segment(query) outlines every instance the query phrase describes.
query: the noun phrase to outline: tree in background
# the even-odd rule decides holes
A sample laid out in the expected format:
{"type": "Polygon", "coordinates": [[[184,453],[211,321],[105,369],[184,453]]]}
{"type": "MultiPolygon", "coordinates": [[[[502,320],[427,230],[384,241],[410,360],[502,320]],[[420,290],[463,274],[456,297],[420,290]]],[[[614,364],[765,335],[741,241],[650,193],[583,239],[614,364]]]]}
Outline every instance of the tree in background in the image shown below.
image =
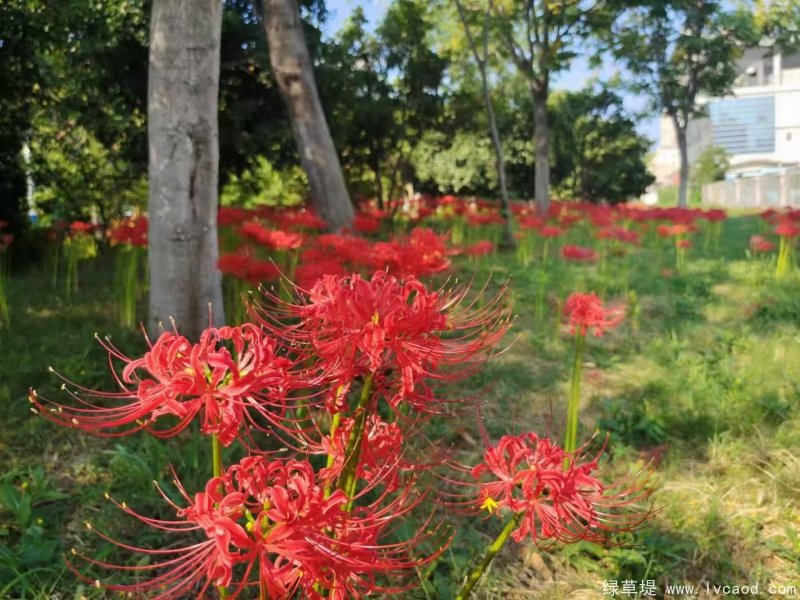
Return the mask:
{"type": "Polygon", "coordinates": [[[758,43],[758,36],[751,12],[741,8],[730,12],[717,0],[650,0],[633,4],[626,2],[607,39],[614,54],[632,74],[631,88],[650,97],[652,109],[666,113],[673,125],[680,154],[680,170],[678,204],[683,207],[687,205],[689,170],[687,131],[690,121],[705,114],[705,107],[698,102],[701,96],[719,97],[729,93],[736,76],[735,61],[740,55],[742,45],[758,43]]]}
{"type": "Polygon", "coordinates": [[[503,246],[513,248],[515,244],[513,236],[504,158],[500,135],[495,115],[494,104],[490,87],[488,70],[489,58],[489,40],[491,24],[491,5],[487,4],[485,9],[480,17],[480,47],[472,33],[474,14],[466,10],[461,0],[454,0],[459,18],[471,53],[480,74],[482,97],[487,116],[489,134],[494,154],[500,193],[501,207],[501,213],[505,221],[502,243],[503,246]]]}
{"type": "Polygon", "coordinates": [[[559,91],[550,95],[549,112],[553,122],[553,174],[560,197],[616,203],[639,197],[654,180],[645,163],[645,157],[651,142],[637,134],[634,119],[624,111],[622,98],[612,90],[603,87],[599,89],[589,88],[575,92],[559,91]]]}
{"type": "Polygon", "coordinates": [[[702,198],[702,186],[717,181],[724,180],[726,172],[730,165],[729,156],[728,152],[724,148],[713,146],[709,146],[703,150],[691,169],[690,176],[690,183],[692,200],[698,204],[702,198]]]}
{"type": "Polygon", "coordinates": [[[42,66],[36,59],[37,46],[42,44],[44,16],[42,5],[32,10],[27,0],[8,0],[0,3],[0,82],[0,182],[0,220],[10,222],[15,232],[21,229],[25,221],[26,175],[22,157],[22,151],[33,116],[36,96],[41,87],[42,66]]]}
{"type": "Polygon", "coordinates": [[[295,0],[264,0],[264,27],[268,42],[271,65],[283,99],[288,109],[302,164],[308,178],[313,203],[318,213],[334,231],[352,226],[354,213],[338,158],[317,91],[311,60],[303,34],[299,9],[295,0]]]}
{"type": "Polygon", "coordinates": [[[357,7],[334,39],[322,48],[323,60],[318,72],[332,129],[332,134],[341,152],[342,162],[352,193],[372,195],[382,208],[395,192],[395,170],[397,149],[404,139],[404,124],[397,118],[402,108],[393,88],[385,61],[385,53],[380,40],[367,31],[365,16],[362,7],[357,7]]]}
{"type": "Polygon", "coordinates": [[[800,0],[755,0],[755,9],[754,13],[756,22],[764,37],[770,40],[783,51],[788,53],[800,50],[800,0]]]}
{"type": "Polygon", "coordinates": [[[534,195],[540,211],[545,212],[549,205],[550,165],[550,135],[547,108],[551,78],[555,74],[568,68],[577,54],[578,43],[587,39],[591,28],[601,26],[606,15],[603,1],[587,2],[579,0],[488,0],[496,14],[500,33],[508,56],[526,81],[531,99],[534,120],[535,184],[534,195]]]}
{"type": "Polygon", "coordinates": [[[218,256],[217,226],[218,150],[218,103],[222,6],[217,0],[153,0],[151,21],[148,102],[149,178],[149,230],[148,235],[150,286],[149,329],[153,332],[173,318],[179,330],[190,339],[197,339],[204,328],[224,322],[220,275],[216,267],[218,256]]]}

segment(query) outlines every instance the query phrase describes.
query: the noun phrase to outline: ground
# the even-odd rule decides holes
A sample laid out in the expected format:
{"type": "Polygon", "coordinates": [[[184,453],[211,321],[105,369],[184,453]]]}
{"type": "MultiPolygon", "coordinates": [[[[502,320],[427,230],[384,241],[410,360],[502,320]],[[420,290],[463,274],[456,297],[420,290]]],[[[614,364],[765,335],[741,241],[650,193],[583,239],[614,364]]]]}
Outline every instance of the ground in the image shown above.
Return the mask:
{"type": "MultiPolygon", "coordinates": [[[[531,430],[562,437],[573,341],[561,318],[560,304],[571,291],[597,291],[611,304],[626,305],[625,323],[588,343],[585,357],[581,436],[588,438],[597,430],[596,443],[608,436],[609,471],[630,463],[652,464],[660,480],[653,498],[657,513],[649,524],[608,549],[586,543],[538,549],[529,543],[507,546],[477,589],[475,598],[609,598],[617,585],[619,598],[645,597],[652,580],[656,598],[723,597],[721,586],[759,586],[758,593],[741,597],[790,598],[791,585],[800,587],[800,393],[800,283],[794,275],[776,282],[769,259],[746,256],[747,239],[764,227],[756,217],[734,217],[725,222],[719,246],[698,236],[684,267],[676,270],[673,248],[654,239],[626,257],[615,257],[606,265],[571,264],[551,256],[546,265],[520,266],[512,253],[457,260],[457,276],[496,289],[510,277],[517,317],[506,351],[489,362],[466,388],[482,395],[481,412],[490,438],[531,430]],[[675,585],[696,585],[695,595],[666,588],[675,585]]],[[[30,387],[58,398],[60,381],[47,370],[50,364],[66,377],[88,387],[110,386],[105,353],[92,336],[107,335],[130,356],[145,348],[140,332],[120,330],[113,305],[111,261],[104,257],[82,267],[79,292],[68,300],[46,267],[33,264],[8,280],[12,325],[0,332],[0,474],[0,598],[101,598],[103,593],[79,582],[58,558],[71,547],[89,543],[84,524],[87,519],[143,546],[153,542],[102,497],[107,490],[144,513],[163,510],[152,493],[152,480],[169,480],[169,461],[183,472],[201,474],[205,453],[188,435],[169,446],[144,436],[116,439],[89,438],[73,430],[64,430],[30,413],[27,396],[30,387]]],[[[453,545],[437,563],[419,576],[427,582],[407,597],[452,598],[472,559],[503,527],[499,520],[462,519],[453,545]]],[[[478,456],[483,448],[473,412],[463,412],[434,426],[434,433],[464,457],[478,456]]],[[[191,475],[183,479],[187,489],[200,484],[191,475]]]]}

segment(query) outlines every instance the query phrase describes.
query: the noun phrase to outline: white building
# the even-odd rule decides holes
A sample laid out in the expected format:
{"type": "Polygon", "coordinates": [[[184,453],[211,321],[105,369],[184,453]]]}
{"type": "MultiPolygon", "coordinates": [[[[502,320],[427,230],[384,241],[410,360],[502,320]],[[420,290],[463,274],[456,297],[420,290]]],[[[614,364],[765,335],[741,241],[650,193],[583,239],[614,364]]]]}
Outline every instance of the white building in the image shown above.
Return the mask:
{"type": "MultiPolygon", "coordinates": [[[[730,167],[726,178],[748,177],[771,173],[781,173],[800,166],[800,54],[785,56],[774,54],[770,48],[755,48],[746,51],[738,63],[739,73],[730,96],[722,98],[704,98],[707,116],[690,122],[687,132],[689,163],[693,163],[705,148],[712,145],[724,148],[729,152],[730,167]]],[[[657,185],[678,183],[679,154],[672,124],[668,117],[661,116],[661,139],[651,164],[657,185]]]]}

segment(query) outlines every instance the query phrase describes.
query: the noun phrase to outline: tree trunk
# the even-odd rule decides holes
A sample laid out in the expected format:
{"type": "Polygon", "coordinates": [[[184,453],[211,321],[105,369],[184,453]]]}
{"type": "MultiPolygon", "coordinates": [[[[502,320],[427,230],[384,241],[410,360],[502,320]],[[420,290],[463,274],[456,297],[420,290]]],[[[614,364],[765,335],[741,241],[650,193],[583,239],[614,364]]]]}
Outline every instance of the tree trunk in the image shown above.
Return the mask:
{"type": "Polygon", "coordinates": [[[224,321],[220,274],[217,269],[218,249],[217,231],[218,145],[218,99],[222,3],[217,0],[153,0],[150,40],[148,101],[149,175],[149,262],[150,284],[149,329],[152,334],[158,334],[160,323],[169,328],[169,320],[174,319],[179,331],[190,339],[197,340],[202,330],[210,324],[221,325],[224,321]]]}
{"type": "Polygon", "coordinates": [[[501,246],[505,248],[515,248],[506,179],[505,166],[501,141],[497,125],[491,97],[489,92],[487,79],[485,69],[482,69],[483,95],[488,117],[490,134],[495,155],[496,167],[501,196],[501,213],[505,221],[501,241],[501,246]]]}
{"type": "Polygon", "coordinates": [[[505,167],[502,145],[494,110],[488,80],[487,70],[489,21],[491,17],[491,3],[487,7],[483,25],[482,48],[482,56],[478,51],[477,45],[471,33],[463,7],[460,2],[456,0],[455,4],[471,50],[478,66],[482,85],[482,96],[487,113],[490,137],[495,155],[495,161],[501,197],[501,213],[505,221],[502,233],[501,246],[505,248],[515,248],[507,187],[505,167]]]}
{"type": "Polygon", "coordinates": [[[370,162],[372,166],[373,173],[375,177],[375,191],[378,208],[382,211],[385,207],[384,196],[384,191],[380,166],[380,158],[374,155],[370,156],[370,162]]]}
{"type": "Polygon", "coordinates": [[[678,201],[678,206],[684,208],[688,206],[688,191],[689,169],[688,148],[686,134],[686,127],[682,127],[677,117],[673,116],[672,120],[678,146],[680,159],[678,201]]]}
{"type": "Polygon", "coordinates": [[[311,61],[302,31],[302,24],[296,0],[264,0],[264,25],[268,43],[271,64],[283,99],[288,109],[294,135],[299,149],[302,165],[308,177],[313,203],[320,217],[324,219],[333,231],[352,227],[354,212],[346,187],[340,164],[330,133],[318,94],[311,61]]]}
{"type": "Polygon", "coordinates": [[[534,195],[540,213],[545,215],[548,210],[550,202],[549,197],[549,180],[550,176],[549,153],[549,130],[547,106],[548,89],[546,85],[531,85],[531,96],[533,104],[534,117],[535,185],[534,195]]]}

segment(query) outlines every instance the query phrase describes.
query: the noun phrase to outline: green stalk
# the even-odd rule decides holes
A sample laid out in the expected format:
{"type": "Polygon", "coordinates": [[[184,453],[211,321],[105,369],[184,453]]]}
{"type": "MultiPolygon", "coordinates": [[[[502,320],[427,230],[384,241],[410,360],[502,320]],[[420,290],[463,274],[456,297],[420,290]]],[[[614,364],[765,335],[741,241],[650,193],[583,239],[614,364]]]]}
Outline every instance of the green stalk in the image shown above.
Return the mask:
{"type": "Polygon", "coordinates": [[[368,409],[368,402],[370,398],[373,374],[369,374],[365,379],[358,405],[355,414],[355,423],[350,435],[345,453],[346,461],[339,479],[338,485],[339,489],[343,490],[349,499],[344,508],[345,512],[351,512],[353,505],[357,480],[356,472],[360,456],[368,409]]]}
{"type": "MultiPolygon", "coordinates": [[[[222,447],[216,434],[211,434],[212,448],[212,469],[213,477],[218,477],[222,475],[222,447]]],[[[218,586],[219,598],[224,599],[228,597],[227,587],[223,586],[218,586]]]]}
{"type": "Polygon", "coordinates": [[[455,600],[466,600],[469,596],[472,590],[497,554],[506,542],[515,528],[516,529],[525,513],[516,513],[509,521],[499,535],[489,547],[483,557],[481,561],[473,570],[470,574],[455,598],[455,600]]]}
{"type": "Polygon", "coordinates": [[[575,340],[575,350],[570,393],[568,401],[565,443],[564,448],[566,452],[573,452],[577,446],[577,436],[579,417],[580,393],[583,357],[585,345],[585,336],[577,330],[575,340]]]}

